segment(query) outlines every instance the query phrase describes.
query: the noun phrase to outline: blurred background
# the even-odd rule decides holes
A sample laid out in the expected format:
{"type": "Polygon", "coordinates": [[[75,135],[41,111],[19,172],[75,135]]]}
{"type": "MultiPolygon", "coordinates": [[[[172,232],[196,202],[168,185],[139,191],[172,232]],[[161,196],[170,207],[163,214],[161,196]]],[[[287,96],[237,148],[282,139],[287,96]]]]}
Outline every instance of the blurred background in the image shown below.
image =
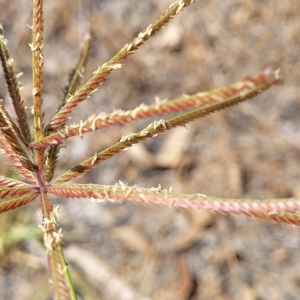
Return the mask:
{"type": "MultiPolygon", "coordinates": [[[[300,29],[298,1],[265,0],[225,1],[196,1],[175,18],[165,29],[150,40],[135,54],[123,63],[124,67],[112,74],[94,96],[77,108],[70,124],[86,119],[89,115],[121,109],[131,109],[142,103],[154,103],[155,97],[171,99],[232,83],[259,72],[268,66],[281,67],[283,83],[248,102],[191,123],[185,128],[178,128],[137,146],[117,156],[81,178],[79,182],[114,184],[117,180],[146,187],[160,186],[184,193],[198,193],[227,198],[267,198],[300,197],[299,170],[300,124],[298,120],[300,109],[299,88],[299,35],[300,29]]],[[[66,254],[80,299],[152,299],[156,300],[235,299],[297,299],[300,292],[300,233],[297,227],[268,223],[259,220],[211,213],[202,211],[185,211],[173,208],[142,206],[125,203],[101,203],[96,206],[84,199],[69,200],[54,198],[55,204],[60,206],[60,225],[63,229],[66,254]]],[[[45,2],[44,103],[46,124],[55,113],[62,98],[68,75],[76,63],[85,34],[90,31],[93,39],[85,80],[100,66],[148,25],[156,20],[172,3],[167,0],[84,0],[66,0],[45,2]]],[[[38,225],[41,219],[38,200],[28,206],[0,216],[0,299],[52,299],[44,250],[38,225]]],[[[0,16],[16,71],[24,73],[21,79],[23,87],[22,94],[29,108],[32,104],[31,53],[28,45],[31,41],[32,2],[0,0],[0,16]]],[[[60,163],[56,176],[103,148],[117,141],[122,135],[141,130],[153,119],[111,128],[68,141],[60,156],[60,163]]],[[[11,111],[11,105],[1,70],[0,75],[0,96],[11,111]]],[[[9,168],[5,159],[1,156],[0,171],[7,176],[18,178],[9,168]]]]}

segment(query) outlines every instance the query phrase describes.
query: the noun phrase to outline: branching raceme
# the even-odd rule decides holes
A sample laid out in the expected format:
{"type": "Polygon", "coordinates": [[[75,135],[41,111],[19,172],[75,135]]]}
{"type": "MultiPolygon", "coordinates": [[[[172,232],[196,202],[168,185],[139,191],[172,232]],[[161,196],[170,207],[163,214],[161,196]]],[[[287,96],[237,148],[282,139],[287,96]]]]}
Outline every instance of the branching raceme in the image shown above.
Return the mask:
{"type": "Polygon", "coordinates": [[[79,124],[67,125],[67,120],[76,107],[94,93],[114,71],[122,67],[121,62],[136,51],[140,46],[160,30],[182,10],[194,1],[181,0],[173,3],[165,13],[155,22],[142,31],[132,42],[127,44],[110,60],[97,69],[89,80],[81,86],[81,81],[88,56],[91,38],[87,37],[83,44],[79,60],[70,76],[59,110],[48,125],[44,126],[43,97],[43,35],[44,25],[42,0],[33,0],[33,39],[31,43],[33,79],[33,101],[32,112],[34,116],[34,125],[31,133],[24,102],[20,94],[19,75],[15,75],[3,29],[0,26],[0,57],[9,94],[17,117],[15,122],[6,110],[1,100],[0,105],[0,145],[3,152],[11,162],[11,167],[19,173],[24,182],[11,179],[4,176],[0,176],[0,213],[5,212],[30,203],[35,199],[39,199],[42,211],[41,228],[44,234],[44,241],[47,251],[50,275],[56,299],[77,299],[61,245],[62,231],[57,228],[58,209],[54,209],[50,195],[72,198],[79,197],[98,202],[106,200],[115,200],[180,207],[180,208],[203,209],[234,214],[238,214],[285,223],[300,225],[300,220],[297,214],[300,204],[300,199],[254,200],[220,199],[199,194],[191,195],[176,193],[171,190],[164,190],[159,187],[147,189],[135,186],[127,186],[120,182],[114,186],[87,184],[73,184],[68,182],[97,166],[125,149],[173,128],[183,126],[192,121],[251,98],[278,82],[280,71],[269,68],[254,76],[250,76],[241,81],[225,87],[172,100],[158,100],[152,105],[141,105],[129,111],[117,110],[111,113],[102,113],[90,117],[79,124]],[[187,111],[171,119],[155,121],[139,132],[121,137],[119,141],[75,166],[57,178],[53,180],[61,145],[68,138],[79,136],[107,127],[143,119],[183,111],[187,111]],[[30,137],[33,132],[34,138],[30,137]]]}

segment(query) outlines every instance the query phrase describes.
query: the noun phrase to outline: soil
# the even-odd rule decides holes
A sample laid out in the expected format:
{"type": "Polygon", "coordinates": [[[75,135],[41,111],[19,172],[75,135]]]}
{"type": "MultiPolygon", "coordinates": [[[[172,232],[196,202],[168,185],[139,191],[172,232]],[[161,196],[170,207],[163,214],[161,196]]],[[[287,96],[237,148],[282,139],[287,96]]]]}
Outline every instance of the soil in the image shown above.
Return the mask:
{"type": "MultiPolygon", "coordinates": [[[[299,169],[300,124],[297,120],[300,109],[300,89],[296,88],[300,81],[299,42],[299,1],[264,0],[212,1],[196,1],[179,15],[164,29],[127,60],[123,62],[123,68],[113,73],[94,96],[79,107],[69,123],[85,120],[88,116],[117,109],[131,109],[143,102],[149,104],[155,102],[155,97],[171,99],[229,84],[255,74],[269,66],[280,67],[283,82],[248,102],[193,122],[187,126],[164,134],[124,152],[82,177],[78,181],[106,184],[113,184],[119,180],[145,187],[161,186],[185,193],[199,193],[223,198],[264,199],[300,197],[299,169]]],[[[80,299],[148,299],[159,300],[234,299],[259,300],[300,299],[300,231],[296,226],[271,223],[239,216],[230,216],[201,211],[188,211],[171,208],[119,203],[101,203],[96,206],[84,199],[70,200],[56,198],[53,203],[60,206],[60,225],[63,230],[66,254],[80,299]]],[[[93,39],[89,61],[85,74],[84,81],[101,65],[115,54],[119,49],[164,12],[171,2],[166,0],[129,1],[119,0],[45,1],[44,101],[45,123],[50,120],[60,103],[69,73],[75,65],[83,38],[90,29],[93,39]]],[[[7,232],[18,231],[40,222],[40,210],[37,202],[1,216],[0,269],[0,299],[52,299],[44,250],[41,240],[29,233],[18,243],[7,247],[7,232]]],[[[24,73],[20,80],[24,88],[22,94],[28,106],[31,107],[31,54],[28,46],[31,36],[31,1],[14,1],[0,0],[0,16],[16,71],[24,73]]],[[[58,174],[118,140],[124,134],[140,130],[153,120],[145,120],[127,125],[111,128],[68,141],[61,154],[58,174]]],[[[12,106],[0,70],[0,97],[11,111],[12,106]]],[[[14,176],[3,159],[0,168],[6,176],[14,176]]]]}

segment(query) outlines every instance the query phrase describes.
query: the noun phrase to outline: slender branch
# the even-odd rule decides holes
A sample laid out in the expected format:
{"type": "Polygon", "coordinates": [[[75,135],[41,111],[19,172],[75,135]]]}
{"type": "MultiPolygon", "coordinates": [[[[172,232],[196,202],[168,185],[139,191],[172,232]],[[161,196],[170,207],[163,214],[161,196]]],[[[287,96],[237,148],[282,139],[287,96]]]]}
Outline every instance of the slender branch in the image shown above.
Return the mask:
{"type": "Polygon", "coordinates": [[[160,101],[158,100],[156,104],[148,106],[142,104],[133,110],[121,111],[123,110],[118,110],[110,114],[102,113],[97,116],[92,116],[87,120],[78,124],[72,125],[51,134],[45,137],[41,140],[35,143],[31,143],[30,147],[34,148],[47,147],[50,145],[55,145],[60,143],[66,139],[77,135],[81,136],[86,133],[104,128],[110,126],[122,124],[137,120],[181,111],[209,104],[223,101],[237,94],[246,92],[264,83],[269,81],[269,73],[273,70],[269,68],[254,76],[248,76],[243,80],[221,88],[211,90],[206,92],[202,92],[192,95],[168,101],[160,101]]]}
{"type": "Polygon", "coordinates": [[[55,195],[70,198],[87,198],[95,202],[100,202],[104,200],[121,200],[121,201],[170,206],[188,209],[203,209],[218,212],[243,215],[260,218],[266,220],[271,220],[282,223],[300,225],[300,217],[293,213],[300,211],[300,199],[296,198],[262,200],[244,199],[246,200],[233,199],[224,199],[211,197],[200,194],[196,194],[192,195],[173,192],[172,190],[162,190],[160,187],[147,189],[134,186],[127,186],[121,182],[113,186],[89,184],[64,184],[56,186],[52,186],[48,188],[48,192],[55,195]]]}
{"type": "Polygon", "coordinates": [[[225,101],[209,105],[203,107],[181,115],[166,121],[162,120],[152,123],[148,127],[137,133],[134,133],[127,136],[123,136],[118,143],[115,144],[104,150],[97,153],[93,156],[84,161],[63,174],[52,183],[59,184],[74,179],[83,173],[93,168],[129,147],[140,142],[176,127],[185,125],[194,120],[205,116],[216,111],[232,106],[255,96],[272,85],[273,84],[278,81],[278,72],[271,72],[267,74],[268,80],[262,84],[248,91],[241,93],[226,100],[225,101]]]}
{"type": "Polygon", "coordinates": [[[83,101],[89,98],[92,93],[96,91],[99,87],[113,71],[122,67],[120,62],[132,54],[146,41],[160,30],[167,23],[185,7],[191,4],[194,0],[181,0],[172,4],[169,8],[155,23],[151,24],[134,39],[131,43],[127,44],[110,60],[95,71],[93,77],[80,89],[72,96],[68,98],[67,102],[64,106],[54,117],[45,130],[50,132],[61,128],[61,124],[65,124],[72,111],[83,101]]]}
{"type": "Polygon", "coordinates": [[[20,95],[20,83],[18,83],[13,67],[13,60],[14,59],[10,58],[7,46],[7,41],[4,37],[3,33],[4,33],[2,25],[0,28],[0,57],[4,73],[7,86],[17,117],[18,127],[15,123],[11,121],[14,130],[17,134],[21,141],[27,146],[31,140],[30,128],[27,119],[26,111],[24,102],[20,95]]]}

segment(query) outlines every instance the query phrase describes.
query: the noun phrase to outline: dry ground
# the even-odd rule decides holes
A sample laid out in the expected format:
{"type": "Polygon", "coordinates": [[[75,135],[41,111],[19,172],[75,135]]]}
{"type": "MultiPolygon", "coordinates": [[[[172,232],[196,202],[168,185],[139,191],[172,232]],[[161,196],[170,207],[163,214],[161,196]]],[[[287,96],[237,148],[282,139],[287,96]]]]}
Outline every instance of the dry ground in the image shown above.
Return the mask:
{"type": "MultiPolygon", "coordinates": [[[[198,1],[180,15],[162,32],[156,36],[126,62],[126,66],[111,76],[94,97],[80,107],[70,123],[102,111],[110,112],[115,108],[130,109],[141,103],[153,103],[155,96],[168,99],[231,83],[271,65],[280,66],[284,83],[249,102],[190,124],[187,129],[178,129],[153,139],[122,154],[81,178],[81,182],[113,184],[119,179],[127,183],[150,187],[161,184],[164,189],[172,186],[177,192],[200,193],[222,197],[259,198],[300,197],[299,169],[300,123],[297,119],[300,111],[300,89],[296,86],[300,82],[299,1],[264,0],[213,1],[198,1]]],[[[166,208],[107,203],[96,206],[83,200],[54,199],[61,207],[60,223],[64,233],[64,243],[76,285],[83,299],[152,299],[156,300],[235,299],[299,299],[300,287],[300,233],[297,227],[274,224],[248,218],[166,208]]],[[[157,18],[170,4],[170,0],[84,0],[66,0],[62,1],[45,1],[45,110],[49,120],[58,105],[67,76],[78,56],[78,46],[90,27],[93,37],[93,46],[85,78],[146,26],[157,18]]],[[[10,248],[6,237],[10,231],[16,232],[40,221],[37,203],[0,217],[1,229],[0,299],[51,299],[42,243],[30,236],[10,248]]],[[[26,24],[31,24],[31,0],[15,1],[0,0],[0,21],[4,26],[16,69],[23,72],[23,94],[29,106],[31,100],[30,31],[26,24]]],[[[104,147],[118,140],[123,134],[140,129],[149,122],[139,122],[126,126],[115,128],[70,141],[69,146],[61,155],[60,171],[64,170],[104,147]]],[[[2,74],[0,72],[0,97],[10,106],[2,74]]],[[[0,167],[8,176],[11,172],[3,161],[0,167]]]]}

